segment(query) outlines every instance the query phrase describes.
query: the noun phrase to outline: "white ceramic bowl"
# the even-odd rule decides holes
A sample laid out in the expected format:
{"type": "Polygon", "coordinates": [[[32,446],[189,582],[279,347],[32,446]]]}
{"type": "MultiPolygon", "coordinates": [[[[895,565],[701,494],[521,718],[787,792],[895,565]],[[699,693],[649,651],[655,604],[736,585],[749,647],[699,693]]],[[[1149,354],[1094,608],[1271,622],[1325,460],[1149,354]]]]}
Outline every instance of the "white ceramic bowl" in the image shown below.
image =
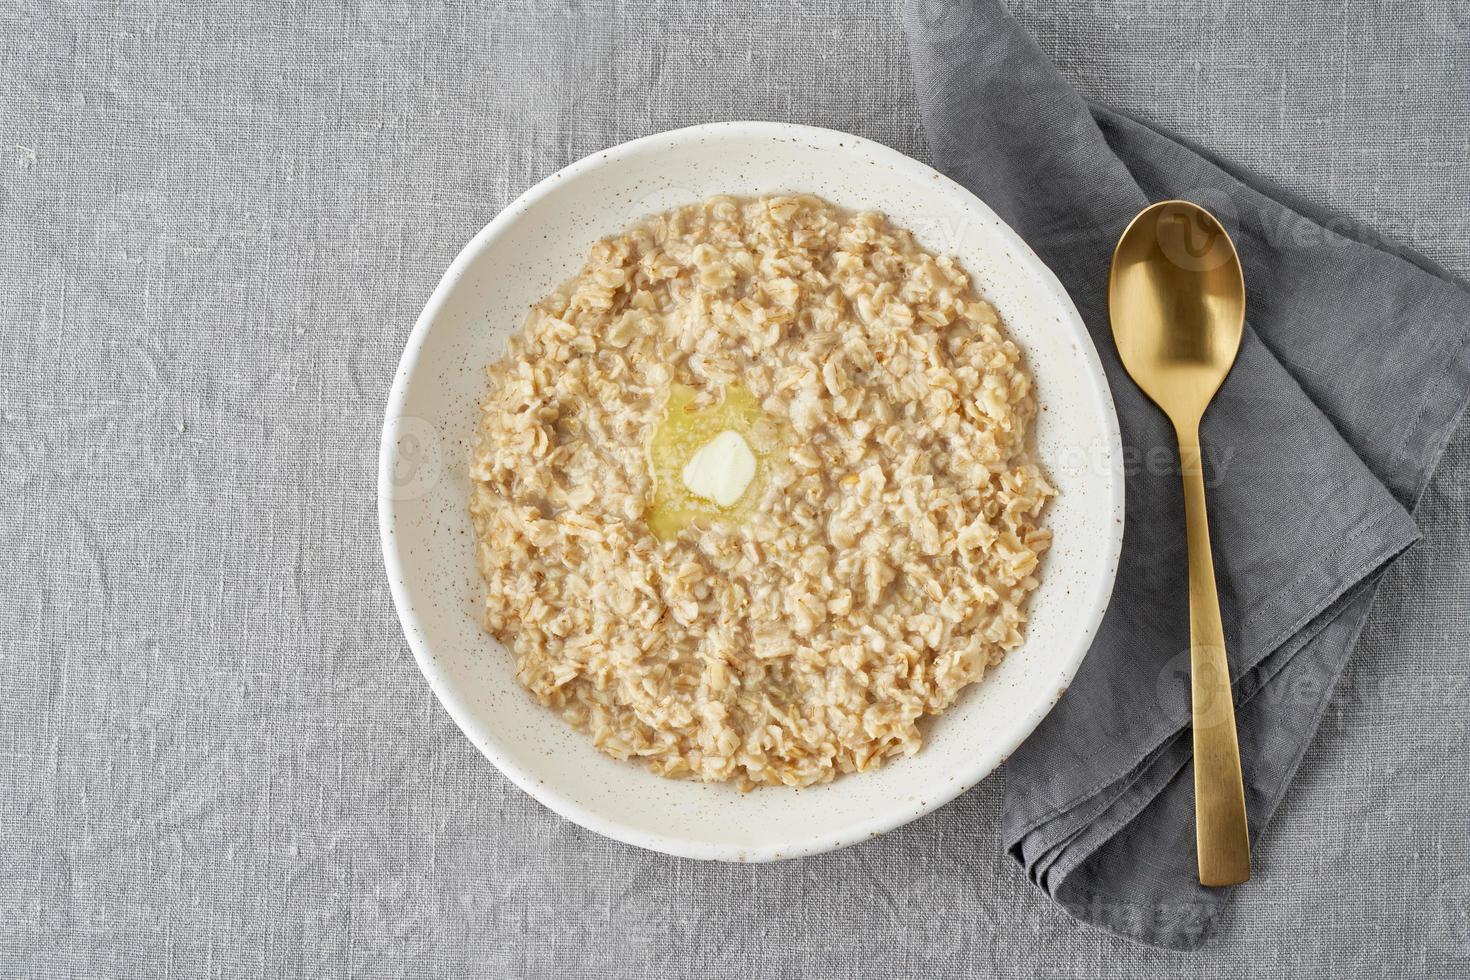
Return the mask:
{"type": "Polygon", "coordinates": [[[1116,417],[1096,352],[1074,307],[1053,275],[1009,227],[975,196],[930,168],[874,142],[829,130],[773,123],[730,122],[661,133],[595,154],[544,180],[505,209],[463,249],[442,279],[410,335],[388,402],[380,454],[379,517],[389,583],[410,646],[435,695],[473,743],[514,783],[564,817],[620,841],[681,856],[736,861],[763,861],[821,852],[876,836],[945,803],[993,771],[1036,726],[1069,683],[1098,625],[1112,586],[1122,535],[1123,479],[1116,417]],[[643,215],[722,193],[752,195],[812,191],[845,208],[881,210],[931,249],[957,255],[1027,353],[1043,408],[1036,435],[1040,453],[1060,493],[1047,514],[1055,539],[1032,602],[1026,643],[929,726],[925,747],[915,757],[809,789],[765,788],[744,795],[731,787],[660,779],[635,764],[610,760],[522,689],[514,679],[511,654],[481,631],[481,595],[468,516],[468,458],[487,366],[533,303],[579,269],[592,243],[643,215]]]}

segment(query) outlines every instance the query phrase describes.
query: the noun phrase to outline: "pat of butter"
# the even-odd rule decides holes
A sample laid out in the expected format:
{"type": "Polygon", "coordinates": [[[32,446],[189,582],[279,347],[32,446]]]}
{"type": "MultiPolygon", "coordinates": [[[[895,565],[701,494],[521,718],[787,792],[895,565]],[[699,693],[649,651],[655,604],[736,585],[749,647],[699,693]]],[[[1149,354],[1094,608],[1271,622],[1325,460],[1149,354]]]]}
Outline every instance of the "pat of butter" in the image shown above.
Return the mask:
{"type": "Polygon", "coordinates": [[[757,460],[741,433],[726,429],[699,449],[689,460],[682,471],[682,481],[690,493],[724,507],[731,506],[740,498],[755,476],[757,460]]]}

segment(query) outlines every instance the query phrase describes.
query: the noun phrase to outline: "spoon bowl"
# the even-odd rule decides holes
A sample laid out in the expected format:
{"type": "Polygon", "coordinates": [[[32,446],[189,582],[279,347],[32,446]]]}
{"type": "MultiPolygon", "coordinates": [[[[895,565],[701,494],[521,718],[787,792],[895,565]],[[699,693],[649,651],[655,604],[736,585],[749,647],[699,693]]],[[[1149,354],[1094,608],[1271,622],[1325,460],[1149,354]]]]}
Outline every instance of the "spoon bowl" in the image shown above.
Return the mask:
{"type": "Polygon", "coordinates": [[[1124,365],[1139,387],[1171,417],[1199,419],[1234,363],[1243,333],[1245,298],[1243,274],[1233,243],[1216,218],[1203,208],[1185,201],[1163,201],[1142,211],[1124,233],[1114,254],[1110,284],[1110,306],[1114,338],[1124,365]]]}

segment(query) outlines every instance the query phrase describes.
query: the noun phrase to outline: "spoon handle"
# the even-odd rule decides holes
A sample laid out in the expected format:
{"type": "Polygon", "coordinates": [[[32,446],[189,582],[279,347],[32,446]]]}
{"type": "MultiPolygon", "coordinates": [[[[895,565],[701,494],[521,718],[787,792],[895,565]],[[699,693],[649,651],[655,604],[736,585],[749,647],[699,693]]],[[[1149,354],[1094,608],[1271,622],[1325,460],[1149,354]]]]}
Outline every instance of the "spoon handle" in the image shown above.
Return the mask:
{"type": "Polygon", "coordinates": [[[1192,707],[1198,868],[1201,885],[1210,886],[1241,884],[1250,877],[1250,853],[1240,757],[1232,695],[1209,534],[1197,421],[1193,426],[1177,425],[1186,508],[1189,575],[1192,707]]]}

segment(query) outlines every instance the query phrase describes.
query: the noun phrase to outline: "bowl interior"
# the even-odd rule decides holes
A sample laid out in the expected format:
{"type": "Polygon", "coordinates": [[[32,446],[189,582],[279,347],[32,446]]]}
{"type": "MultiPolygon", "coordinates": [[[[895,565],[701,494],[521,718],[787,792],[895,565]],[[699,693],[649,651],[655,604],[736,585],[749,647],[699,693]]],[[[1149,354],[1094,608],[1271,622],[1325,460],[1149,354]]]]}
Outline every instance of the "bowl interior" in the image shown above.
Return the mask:
{"type": "Polygon", "coordinates": [[[380,470],[380,513],[390,585],[411,646],[433,690],[470,739],[514,782],[562,815],[615,839],[676,854],[730,860],[766,860],[824,850],[874,836],[947,801],[992,771],[1033,728],[1060,695],[1091,639],[1111,588],[1122,532],[1122,476],[1115,416],[1096,354],[1077,314],[1056,280],[1011,230],[970,193],[929,168],[869,141],[830,131],[774,124],[730,123],[660,134],[595,155],[539,184],[499,216],[457,258],[414,328],[390,398],[380,470]],[[511,654],[481,631],[480,589],[467,510],[470,442],[489,364],[533,303],[578,270],[593,242],[638,216],[723,193],[813,192],[845,208],[878,210],[915,233],[927,248],[958,256],[1027,354],[1043,408],[1037,429],[1037,448],[1059,493],[1048,514],[1055,540],[1030,608],[1027,642],[928,728],[925,748],[916,757],[798,792],[774,787],[743,794],[728,786],[669,781],[604,756],[515,683],[511,654]]]}

